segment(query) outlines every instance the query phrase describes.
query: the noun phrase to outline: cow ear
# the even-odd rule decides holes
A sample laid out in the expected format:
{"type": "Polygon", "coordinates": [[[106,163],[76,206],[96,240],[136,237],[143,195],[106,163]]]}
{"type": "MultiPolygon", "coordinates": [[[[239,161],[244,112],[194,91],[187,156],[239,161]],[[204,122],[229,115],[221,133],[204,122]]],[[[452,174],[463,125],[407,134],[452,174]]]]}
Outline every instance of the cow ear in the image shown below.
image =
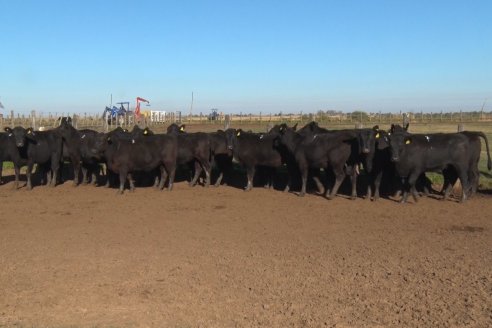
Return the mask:
{"type": "Polygon", "coordinates": [[[373,128],[374,131],[378,131],[379,129],[379,125],[375,125],[373,128]]]}
{"type": "Polygon", "coordinates": [[[123,129],[123,132],[128,133],[130,131],[127,129],[123,129]]]}
{"type": "Polygon", "coordinates": [[[185,125],[181,125],[180,127],[180,131],[184,132],[185,130],[185,125]]]}
{"type": "Polygon", "coordinates": [[[292,128],[294,132],[295,130],[296,132],[297,128],[298,123],[296,123],[292,128]]]}
{"type": "Polygon", "coordinates": [[[405,140],[405,144],[407,145],[412,143],[410,142],[412,142],[410,138],[406,138],[405,140]]]}
{"type": "Polygon", "coordinates": [[[5,127],[4,130],[6,132],[11,133],[12,131],[10,127],[5,127]]]}
{"type": "Polygon", "coordinates": [[[33,129],[30,127],[26,129],[26,131],[28,135],[32,135],[33,133],[33,129]]]}
{"type": "Polygon", "coordinates": [[[143,132],[144,135],[147,135],[149,133],[147,128],[145,128],[143,132]]]}

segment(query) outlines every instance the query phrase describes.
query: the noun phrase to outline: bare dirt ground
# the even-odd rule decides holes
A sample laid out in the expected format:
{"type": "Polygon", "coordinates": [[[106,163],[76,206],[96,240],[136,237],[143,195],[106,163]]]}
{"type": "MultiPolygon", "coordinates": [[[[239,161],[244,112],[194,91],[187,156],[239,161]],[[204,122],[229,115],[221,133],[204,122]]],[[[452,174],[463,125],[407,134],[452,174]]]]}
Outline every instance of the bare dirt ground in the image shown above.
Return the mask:
{"type": "Polygon", "coordinates": [[[400,205],[388,199],[373,203],[360,199],[352,201],[340,197],[331,202],[314,194],[299,199],[296,195],[256,188],[248,193],[232,187],[208,188],[191,188],[180,182],[172,192],[141,188],[118,197],[115,190],[89,186],[74,187],[68,182],[55,188],[37,187],[30,192],[22,188],[14,192],[10,182],[0,187],[0,326],[33,327],[123,327],[146,326],[179,327],[447,327],[492,327],[492,195],[481,194],[464,204],[422,198],[418,204],[400,205]]]}

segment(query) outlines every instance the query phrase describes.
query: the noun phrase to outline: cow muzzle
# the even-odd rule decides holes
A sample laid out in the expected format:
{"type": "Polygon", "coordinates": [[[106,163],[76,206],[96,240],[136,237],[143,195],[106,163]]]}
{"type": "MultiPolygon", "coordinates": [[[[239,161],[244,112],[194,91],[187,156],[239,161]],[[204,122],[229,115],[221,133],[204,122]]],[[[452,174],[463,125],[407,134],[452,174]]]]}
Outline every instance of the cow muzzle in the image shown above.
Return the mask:
{"type": "Polygon", "coordinates": [[[228,150],[233,150],[233,146],[230,145],[228,146],[227,147],[228,150]]]}
{"type": "Polygon", "coordinates": [[[24,143],[22,142],[18,142],[16,143],[17,147],[23,147],[24,145],[24,143]]]}
{"type": "Polygon", "coordinates": [[[398,162],[400,160],[398,156],[392,156],[391,159],[392,162],[398,162]]]}
{"type": "Polygon", "coordinates": [[[363,148],[363,152],[364,154],[368,154],[370,152],[369,149],[370,148],[363,148]]]}

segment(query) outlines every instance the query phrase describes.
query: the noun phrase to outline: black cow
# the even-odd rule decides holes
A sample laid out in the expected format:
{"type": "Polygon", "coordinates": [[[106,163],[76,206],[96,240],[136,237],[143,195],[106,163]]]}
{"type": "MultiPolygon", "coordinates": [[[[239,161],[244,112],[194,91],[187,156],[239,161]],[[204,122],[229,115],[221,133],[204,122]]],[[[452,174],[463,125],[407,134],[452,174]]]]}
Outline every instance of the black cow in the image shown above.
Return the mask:
{"type": "Polygon", "coordinates": [[[224,173],[229,172],[232,168],[232,153],[227,146],[227,142],[226,133],[222,130],[215,131],[217,132],[208,133],[210,142],[210,147],[213,161],[218,171],[219,171],[219,175],[214,185],[216,187],[220,186],[223,179],[224,173]]]}
{"type": "MultiPolygon", "coordinates": [[[[348,161],[345,165],[346,174],[350,176],[352,188],[351,194],[351,198],[355,199],[357,195],[357,177],[359,173],[359,166],[364,165],[365,172],[369,175],[372,170],[373,160],[375,153],[375,132],[370,129],[355,129],[333,130],[329,130],[322,128],[315,122],[310,122],[298,131],[299,135],[303,136],[308,140],[322,134],[328,134],[332,133],[339,134],[344,133],[355,137],[350,140],[346,140],[345,143],[350,143],[352,151],[348,161]]],[[[312,172],[314,180],[320,193],[323,194],[325,189],[319,178],[319,168],[311,167],[309,172],[312,172]]]]}
{"type": "Polygon", "coordinates": [[[294,156],[301,173],[302,183],[302,188],[299,196],[304,196],[306,191],[307,176],[310,168],[321,169],[331,169],[335,177],[335,183],[330,193],[327,188],[326,197],[330,199],[334,198],[347,173],[352,179],[352,200],[356,197],[356,168],[360,160],[361,151],[369,153],[371,149],[366,149],[365,145],[361,145],[361,130],[349,130],[333,131],[325,133],[302,135],[291,128],[284,126],[281,129],[280,143],[286,146],[294,156]]]}
{"type": "MultiPolygon", "coordinates": [[[[273,186],[272,180],[274,171],[283,165],[286,161],[283,157],[276,143],[277,135],[272,133],[262,134],[247,132],[241,130],[229,129],[224,132],[226,133],[228,149],[232,151],[234,159],[244,166],[247,172],[247,185],[245,191],[251,190],[253,186],[253,181],[257,167],[262,167],[266,168],[268,172],[268,178],[267,187],[273,186]]],[[[290,175],[286,187],[288,191],[290,184],[290,175]]]]}
{"type": "Polygon", "coordinates": [[[445,175],[453,169],[461,182],[463,189],[461,198],[461,202],[466,201],[469,184],[468,172],[470,153],[469,144],[469,140],[466,135],[457,133],[439,134],[411,134],[402,131],[398,131],[390,134],[390,149],[391,159],[395,164],[396,174],[403,179],[404,187],[404,192],[401,201],[403,203],[407,201],[408,191],[411,192],[415,202],[418,200],[416,187],[415,187],[417,179],[421,174],[427,171],[432,171],[441,172],[445,175]]]}
{"type": "Polygon", "coordinates": [[[13,162],[15,174],[14,188],[17,189],[19,182],[20,170],[21,166],[27,165],[27,145],[22,142],[17,143],[16,140],[15,135],[21,133],[23,128],[19,127],[12,129],[9,127],[5,127],[5,133],[0,133],[0,182],[2,177],[3,161],[9,161],[13,162]]]}
{"type": "MultiPolygon", "coordinates": [[[[469,131],[459,132],[468,138],[469,144],[468,173],[470,185],[468,192],[470,197],[471,196],[476,193],[479,183],[479,178],[480,174],[478,164],[480,160],[481,150],[481,145],[480,138],[483,138],[486,146],[487,156],[487,166],[488,170],[492,170],[492,162],[489,149],[488,140],[485,134],[481,132],[469,131]]],[[[458,178],[456,170],[450,168],[445,171],[442,192],[444,196],[443,200],[448,198],[452,188],[458,178]]]]}
{"type": "Polygon", "coordinates": [[[135,191],[135,186],[132,173],[137,172],[150,172],[159,167],[161,173],[160,180],[159,189],[163,189],[167,179],[169,176],[168,190],[172,190],[176,168],[177,148],[177,137],[166,135],[154,135],[143,138],[129,139],[123,137],[118,133],[111,133],[111,132],[99,138],[93,153],[96,156],[103,156],[110,171],[119,175],[120,184],[119,189],[119,194],[123,193],[126,180],[128,179],[131,191],[135,191]]]}
{"type": "Polygon", "coordinates": [[[179,125],[172,123],[167,129],[167,134],[172,135],[177,137],[178,147],[178,152],[177,161],[178,165],[187,165],[194,164],[195,171],[194,176],[190,182],[190,186],[195,186],[202,171],[203,170],[206,176],[205,187],[210,186],[211,163],[210,165],[211,151],[211,146],[209,136],[207,133],[200,132],[192,133],[185,133],[185,125],[177,126],[179,125]]]}
{"type": "Polygon", "coordinates": [[[27,169],[26,173],[27,179],[27,189],[32,190],[31,175],[34,164],[37,164],[42,171],[47,173],[47,184],[53,187],[56,185],[57,179],[57,175],[60,165],[62,154],[62,137],[56,130],[44,131],[35,131],[31,128],[25,129],[21,127],[17,127],[12,130],[17,147],[21,148],[27,145],[26,155],[27,157],[27,169]]]}
{"type": "Polygon", "coordinates": [[[91,180],[93,184],[97,184],[97,178],[96,174],[100,171],[100,161],[99,161],[93,157],[91,150],[93,148],[98,137],[102,133],[88,129],[77,130],[71,125],[63,121],[62,124],[58,127],[56,129],[62,137],[63,141],[63,158],[69,158],[73,166],[74,172],[74,186],[79,185],[79,172],[82,168],[82,183],[86,184],[88,181],[87,173],[89,172],[92,176],[91,180]]]}

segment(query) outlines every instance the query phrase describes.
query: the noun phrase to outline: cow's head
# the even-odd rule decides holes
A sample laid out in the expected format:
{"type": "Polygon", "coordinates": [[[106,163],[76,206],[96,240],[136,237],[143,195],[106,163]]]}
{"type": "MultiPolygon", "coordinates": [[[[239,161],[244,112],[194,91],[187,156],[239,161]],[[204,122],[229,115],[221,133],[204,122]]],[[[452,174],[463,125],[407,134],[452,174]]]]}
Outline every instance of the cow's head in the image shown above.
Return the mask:
{"type": "Polygon", "coordinates": [[[370,129],[364,129],[359,131],[359,142],[360,152],[364,154],[368,154],[372,152],[374,152],[375,146],[375,136],[376,134],[374,130],[370,129]]]}
{"type": "Polygon", "coordinates": [[[115,143],[115,141],[121,138],[121,134],[115,133],[115,130],[107,133],[99,133],[95,136],[94,140],[90,145],[90,155],[95,158],[99,159],[103,157],[105,152],[109,147],[115,143]]]}
{"type": "Polygon", "coordinates": [[[185,130],[185,125],[180,125],[180,126],[175,123],[172,123],[167,129],[167,134],[175,134],[173,135],[179,134],[186,133],[185,130]]]}
{"type": "Polygon", "coordinates": [[[391,134],[400,132],[405,133],[403,132],[408,132],[409,124],[408,122],[404,127],[403,125],[403,127],[398,124],[391,124],[390,131],[391,134]]]}
{"type": "Polygon", "coordinates": [[[377,125],[373,127],[373,128],[375,135],[375,146],[377,150],[381,150],[385,149],[389,147],[389,136],[388,132],[385,131],[381,129],[380,130],[378,125],[377,125]]]}
{"type": "Polygon", "coordinates": [[[237,139],[240,138],[243,133],[244,133],[242,129],[236,129],[230,128],[225,131],[226,143],[228,151],[230,152],[234,151],[237,147],[237,139]]]}
{"type": "Polygon", "coordinates": [[[7,133],[8,137],[13,139],[14,142],[17,147],[24,147],[27,143],[26,136],[27,138],[27,130],[22,127],[18,126],[11,129],[9,126],[4,129],[7,133]]]}
{"type": "Polygon", "coordinates": [[[411,134],[400,132],[391,134],[389,139],[391,158],[391,162],[399,162],[402,156],[407,149],[409,145],[413,142],[411,134]]]}
{"type": "Polygon", "coordinates": [[[147,136],[154,135],[153,131],[152,131],[147,127],[146,127],[143,129],[140,128],[136,125],[135,125],[131,133],[131,134],[133,138],[137,138],[141,136],[147,136]]]}

